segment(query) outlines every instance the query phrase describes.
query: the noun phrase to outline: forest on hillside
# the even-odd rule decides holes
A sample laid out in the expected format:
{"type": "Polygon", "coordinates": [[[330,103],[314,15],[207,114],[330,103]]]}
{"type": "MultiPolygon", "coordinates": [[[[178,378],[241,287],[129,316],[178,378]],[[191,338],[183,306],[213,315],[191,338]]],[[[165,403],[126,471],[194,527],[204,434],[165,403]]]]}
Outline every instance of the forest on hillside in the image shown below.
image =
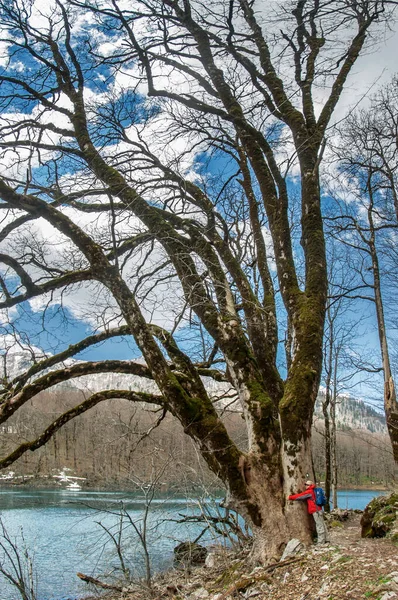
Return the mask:
{"type": "MultiPolygon", "coordinates": [[[[217,488],[220,484],[215,475],[211,473],[190,439],[185,435],[181,426],[176,420],[149,405],[112,400],[107,401],[68,423],[52,437],[51,441],[34,452],[25,453],[11,468],[18,475],[34,475],[36,484],[57,485],[57,479],[50,479],[64,468],[71,469],[70,474],[87,478],[86,485],[102,487],[129,488],[159,479],[159,490],[181,489],[202,486],[217,488]]],[[[337,436],[337,450],[338,482],[339,486],[380,485],[390,487],[394,479],[394,463],[387,433],[373,433],[365,429],[353,429],[346,425],[338,429],[337,436]]],[[[60,406],[66,411],[76,405],[82,398],[83,391],[61,389],[54,392],[44,392],[30,402],[10,420],[6,427],[0,428],[0,453],[7,454],[15,445],[17,440],[32,439],[38,436],[44,426],[49,423],[60,406]]],[[[315,471],[319,480],[323,479],[325,470],[324,425],[320,418],[315,418],[313,430],[313,454],[315,471]]],[[[222,418],[238,446],[247,452],[247,435],[242,414],[236,411],[225,410],[222,418]]],[[[31,484],[32,480],[28,478],[24,483],[31,484]]]]}

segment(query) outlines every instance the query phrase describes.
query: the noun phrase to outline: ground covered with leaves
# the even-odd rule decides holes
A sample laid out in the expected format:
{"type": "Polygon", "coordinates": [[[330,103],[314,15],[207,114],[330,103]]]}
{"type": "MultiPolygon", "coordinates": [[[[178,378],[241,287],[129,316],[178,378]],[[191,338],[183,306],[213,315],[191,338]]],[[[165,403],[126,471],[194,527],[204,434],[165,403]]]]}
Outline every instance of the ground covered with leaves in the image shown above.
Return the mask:
{"type": "Polygon", "coordinates": [[[237,552],[214,549],[207,561],[208,566],[194,567],[190,570],[181,571],[177,570],[159,575],[154,581],[152,592],[139,586],[106,596],[107,600],[197,600],[232,600],[253,598],[279,600],[353,600],[367,598],[375,600],[398,600],[398,545],[387,539],[361,539],[360,534],[360,515],[352,512],[345,521],[331,521],[331,544],[327,546],[314,546],[288,558],[283,562],[264,567],[248,568],[248,549],[237,552]]]}

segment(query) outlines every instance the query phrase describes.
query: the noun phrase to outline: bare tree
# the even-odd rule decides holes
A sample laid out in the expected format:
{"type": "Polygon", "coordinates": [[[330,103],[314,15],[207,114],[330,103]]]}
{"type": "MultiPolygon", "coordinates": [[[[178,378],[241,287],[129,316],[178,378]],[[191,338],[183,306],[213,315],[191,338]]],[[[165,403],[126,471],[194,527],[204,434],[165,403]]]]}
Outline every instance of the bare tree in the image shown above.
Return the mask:
{"type": "Polygon", "coordinates": [[[355,340],[364,317],[353,318],[349,304],[344,302],[344,298],[339,298],[328,302],[326,316],[324,354],[324,378],[325,392],[321,400],[324,423],[325,463],[325,493],[327,500],[325,510],[330,510],[330,497],[332,497],[333,508],[337,508],[338,467],[337,458],[337,432],[336,409],[341,400],[341,394],[353,389],[366,381],[361,366],[353,359],[358,351],[355,340]]]}
{"type": "Polygon", "coordinates": [[[310,526],[302,507],[286,503],[287,496],[312,474],[311,422],[321,374],[323,331],[327,293],[327,276],[320,194],[320,167],[325,146],[325,135],[347,79],[374,25],[384,22],[389,4],[380,1],[320,0],[289,2],[277,12],[246,0],[203,3],[186,0],[138,1],[129,10],[114,0],[106,2],[55,1],[45,12],[32,2],[0,2],[0,21],[8,60],[0,75],[1,149],[0,207],[4,215],[2,232],[2,309],[59,303],[80,288],[89,300],[79,316],[97,321],[99,330],[75,345],[34,363],[26,372],[5,382],[0,409],[1,422],[6,420],[39,391],[81,375],[115,371],[155,380],[157,392],[110,390],[95,394],[57,418],[36,440],[22,444],[0,462],[4,467],[24,453],[42,446],[62,425],[107,398],[156,403],[178,418],[211,469],[226,484],[232,505],[249,521],[255,533],[254,556],[262,561],[277,556],[291,536],[310,543],[310,526]],[[233,442],[219,416],[200,377],[204,375],[230,382],[240,400],[248,431],[249,449],[245,452],[233,442]],[[122,335],[133,337],[147,365],[111,360],[62,366],[62,362],[96,343],[122,335]],[[300,177],[300,222],[292,224],[290,177],[293,166],[300,177]],[[287,372],[277,370],[278,321],[287,323],[287,372]],[[201,176],[197,156],[217,157],[218,177],[201,176]],[[184,333],[191,331],[190,344],[184,344],[184,333]],[[38,233],[41,223],[46,222],[46,234],[38,233]],[[162,306],[162,328],[156,323],[162,306]]]}
{"type": "Polygon", "coordinates": [[[398,99],[395,81],[373,98],[370,109],[350,115],[341,131],[341,147],[337,150],[341,163],[343,176],[346,180],[346,186],[357,199],[349,210],[344,209],[336,218],[341,237],[348,246],[353,247],[362,254],[365,271],[361,273],[361,287],[368,290],[369,295],[364,294],[361,299],[370,299],[375,307],[384,381],[384,408],[395,461],[398,462],[398,405],[391,365],[387,326],[385,314],[387,279],[386,273],[390,270],[396,274],[395,264],[391,270],[391,255],[389,250],[393,244],[398,224],[397,159],[398,153],[397,138],[398,124],[397,117],[398,99]]]}
{"type": "Polygon", "coordinates": [[[330,496],[335,509],[337,505],[337,486],[338,480],[336,407],[341,401],[341,393],[346,394],[366,381],[369,375],[364,369],[364,356],[362,361],[356,359],[364,352],[356,338],[362,338],[362,333],[366,328],[366,320],[363,314],[358,314],[355,297],[359,290],[357,268],[347,247],[335,241],[332,234],[328,240],[328,270],[329,292],[326,313],[324,339],[324,352],[322,382],[324,393],[319,395],[324,421],[324,428],[322,433],[324,437],[325,469],[325,489],[326,501],[325,510],[330,510],[330,496]]]}
{"type": "Polygon", "coordinates": [[[20,595],[21,600],[37,600],[37,580],[32,557],[27,549],[22,530],[20,533],[20,540],[13,539],[7,530],[3,522],[0,519],[0,574],[8,584],[12,588],[20,595]]]}

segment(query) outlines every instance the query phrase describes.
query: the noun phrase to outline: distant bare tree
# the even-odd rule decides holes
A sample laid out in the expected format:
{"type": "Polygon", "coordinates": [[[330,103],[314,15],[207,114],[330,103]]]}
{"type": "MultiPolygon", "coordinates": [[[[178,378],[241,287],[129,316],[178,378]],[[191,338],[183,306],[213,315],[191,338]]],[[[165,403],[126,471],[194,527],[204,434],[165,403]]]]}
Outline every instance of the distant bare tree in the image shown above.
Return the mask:
{"type": "MultiPolygon", "coordinates": [[[[398,120],[397,116],[398,106],[397,80],[392,83],[373,98],[370,109],[351,114],[347,119],[341,129],[341,147],[336,150],[342,166],[342,174],[346,181],[346,186],[350,193],[356,196],[356,202],[345,208],[340,204],[340,214],[334,218],[341,238],[348,247],[356,249],[363,256],[362,270],[358,273],[360,277],[360,286],[364,292],[361,299],[371,300],[375,307],[384,381],[384,406],[388,429],[396,462],[398,462],[398,405],[394,379],[392,374],[388,336],[385,314],[385,297],[387,273],[396,273],[396,262],[391,263],[391,242],[395,238],[398,225],[398,189],[397,185],[398,163],[398,120]]],[[[396,279],[394,287],[396,293],[396,279]]]]}

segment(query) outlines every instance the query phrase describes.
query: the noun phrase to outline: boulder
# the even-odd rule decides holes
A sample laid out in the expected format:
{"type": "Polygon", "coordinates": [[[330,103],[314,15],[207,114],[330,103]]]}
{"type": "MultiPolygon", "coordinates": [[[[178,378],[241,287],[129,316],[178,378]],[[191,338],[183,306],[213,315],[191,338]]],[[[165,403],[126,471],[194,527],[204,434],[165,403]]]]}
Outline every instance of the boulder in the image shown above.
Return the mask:
{"type": "Polygon", "coordinates": [[[357,515],[363,513],[363,511],[358,509],[345,509],[337,508],[332,510],[328,513],[324,512],[323,515],[325,520],[330,523],[345,522],[351,519],[357,515]]]}
{"type": "Polygon", "coordinates": [[[176,566],[185,567],[193,565],[197,565],[205,563],[206,557],[208,552],[206,548],[195,542],[186,541],[181,543],[174,548],[174,565],[176,566]]]}
{"type": "Polygon", "coordinates": [[[282,555],[280,562],[284,561],[293,556],[294,556],[303,549],[303,545],[300,540],[296,539],[291,539],[286,546],[282,555]]]}
{"type": "Polygon", "coordinates": [[[380,496],[372,500],[365,508],[361,521],[361,537],[366,538],[377,538],[388,537],[398,542],[398,493],[393,493],[388,496],[380,496]]]}
{"type": "Polygon", "coordinates": [[[329,513],[325,513],[324,516],[327,520],[343,522],[347,521],[350,517],[350,511],[337,508],[338,509],[334,509],[329,513]]]}

